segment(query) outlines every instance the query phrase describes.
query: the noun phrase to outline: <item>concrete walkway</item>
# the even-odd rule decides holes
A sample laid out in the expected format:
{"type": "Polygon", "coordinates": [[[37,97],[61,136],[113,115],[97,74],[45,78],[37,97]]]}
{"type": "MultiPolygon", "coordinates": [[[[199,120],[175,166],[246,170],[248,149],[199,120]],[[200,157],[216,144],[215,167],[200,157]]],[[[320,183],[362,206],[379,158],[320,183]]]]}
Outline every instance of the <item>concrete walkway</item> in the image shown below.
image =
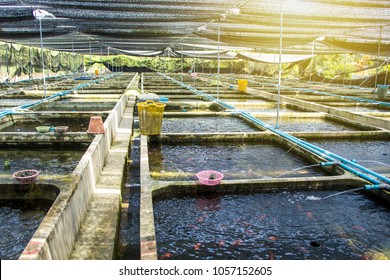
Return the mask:
{"type": "Polygon", "coordinates": [[[126,162],[132,133],[133,117],[134,100],[127,101],[127,105],[116,135],[105,162],[103,170],[98,182],[86,216],[79,232],[75,246],[70,258],[72,260],[110,260],[115,259],[118,231],[119,227],[120,207],[122,198],[121,195],[121,189],[123,182],[126,178],[126,162]]]}

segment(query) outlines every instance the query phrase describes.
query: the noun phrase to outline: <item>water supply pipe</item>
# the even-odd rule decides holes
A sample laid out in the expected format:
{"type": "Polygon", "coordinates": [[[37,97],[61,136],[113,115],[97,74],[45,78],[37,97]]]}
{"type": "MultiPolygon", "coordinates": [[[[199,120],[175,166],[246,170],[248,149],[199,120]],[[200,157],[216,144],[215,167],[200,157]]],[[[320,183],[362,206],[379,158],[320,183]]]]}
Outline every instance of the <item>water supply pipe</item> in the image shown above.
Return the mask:
{"type": "Polygon", "coordinates": [[[364,190],[368,190],[381,189],[390,190],[390,185],[388,184],[378,184],[376,185],[366,185],[364,186],[364,190]]]}

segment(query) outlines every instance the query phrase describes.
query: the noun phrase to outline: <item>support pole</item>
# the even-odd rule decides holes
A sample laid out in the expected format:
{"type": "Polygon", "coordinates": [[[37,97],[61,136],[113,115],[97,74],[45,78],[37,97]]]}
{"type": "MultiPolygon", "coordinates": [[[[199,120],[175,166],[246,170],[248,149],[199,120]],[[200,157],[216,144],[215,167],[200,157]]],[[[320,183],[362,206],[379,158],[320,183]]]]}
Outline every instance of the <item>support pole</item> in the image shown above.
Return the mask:
{"type": "Polygon", "coordinates": [[[377,89],[378,75],[379,59],[381,52],[381,47],[382,31],[382,26],[380,26],[379,33],[378,51],[377,58],[376,69],[375,82],[375,86],[374,84],[376,91],[377,89]]]}
{"type": "Polygon", "coordinates": [[[40,41],[42,57],[42,70],[43,84],[44,94],[43,98],[46,98],[46,88],[45,71],[44,54],[43,46],[43,42],[42,29],[41,19],[39,16],[38,21],[39,19],[40,35],[40,41]]]}
{"type": "Polygon", "coordinates": [[[182,49],[181,58],[181,82],[183,82],[183,74],[184,76],[183,69],[183,59],[184,61],[183,56],[183,45],[181,45],[181,51],[182,49]]]}
{"type": "Polygon", "coordinates": [[[311,83],[312,73],[313,64],[314,54],[314,47],[315,41],[313,41],[312,44],[312,57],[310,61],[310,66],[309,79],[309,83],[311,83]]]}
{"type": "Polygon", "coordinates": [[[72,64],[73,64],[71,68],[71,70],[73,70],[73,78],[75,78],[75,71],[76,73],[75,68],[75,58],[74,45],[74,41],[72,38],[72,64]],[[73,66],[73,69],[72,68],[73,66]]]}
{"type": "Polygon", "coordinates": [[[219,90],[220,76],[220,18],[218,18],[218,53],[218,57],[217,74],[217,100],[219,100],[219,96],[220,88],[219,90]]]}
{"type": "Polygon", "coordinates": [[[92,62],[92,56],[91,43],[91,39],[89,39],[89,48],[90,54],[89,52],[90,57],[89,68],[89,70],[91,70],[92,62]]]}

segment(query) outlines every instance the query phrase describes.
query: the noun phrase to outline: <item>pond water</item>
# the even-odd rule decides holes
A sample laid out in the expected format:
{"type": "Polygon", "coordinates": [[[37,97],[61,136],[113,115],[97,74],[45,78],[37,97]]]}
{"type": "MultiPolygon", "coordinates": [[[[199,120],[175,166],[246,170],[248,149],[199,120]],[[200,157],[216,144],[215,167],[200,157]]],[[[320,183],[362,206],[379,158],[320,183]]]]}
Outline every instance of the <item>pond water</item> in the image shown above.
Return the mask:
{"type": "Polygon", "coordinates": [[[122,192],[122,203],[128,203],[128,209],[122,209],[120,217],[120,225],[118,237],[118,246],[116,259],[125,260],[140,260],[140,148],[139,150],[140,142],[140,138],[134,138],[131,147],[130,155],[132,160],[129,166],[125,185],[122,192]]]}
{"type": "Polygon", "coordinates": [[[0,200],[0,256],[2,260],[17,260],[30,240],[54,201],[46,200],[0,200]]]}
{"type": "Polygon", "coordinates": [[[356,192],[340,195],[324,200],[309,200],[310,197],[324,197],[335,192],[324,192],[284,192],[238,195],[213,195],[194,197],[175,198],[155,201],[154,206],[156,234],[159,259],[240,259],[244,260],[265,259],[300,260],[304,259],[323,260],[390,259],[390,213],[387,209],[368,199],[360,193],[356,192]]]}
{"type": "Polygon", "coordinates": [[[317,140],[309,141],[319,147],[334,153],[345,158],[350,160],[355,159],[357,163],[379,173],[390,173],[390,142],[386,141],[358,140],[346,140],[334,139],[330,140],[329,139],[325,140],[317,140]]]}
{"type": "Polygon", "coordinates": [[[229,117],[190,117],[188,118],[182,117],[178,118],[164,118],[161,131],[164,133],[178,133],[189,132],[196,133],[229,132],[259,132],[260,130],[255,128],[248,123],[243,120],[239,118],[229,117]]]}
{"type": "Polygon", "coordinates": [[[38,132],[34,127],[41,126],[68,126],[67,132],[84,132],[88,130],[89,122],[89,118],[85,119],[67,119],[44,119],[33,121],[18,121],[9,126],[6,127],[0,130],[2,132],[38,132]]]}
{"type": "Polygon", "coordinates": [[[44,147],[40,148],[20,147],[1,147],[0,152],[0,174],[12,174],[17,171],[27,169],[32,169],[39,170],[43,174],[68,174],[72,173],[88,147],[44,147]],[[10,169],[4,169],[4,161],[8,160],[10,163],[10,169]]]}
{"type": "MultiPolygon", "coordinates": [[[[319,118],[281,118],[278,123],[279,125],[279,130],[286,131],[312,132],[317,131],[364,131],[368,128],[362,128],[356,127],[346,123],[337,122],[329,119],[319,118]]],[[[274,125],[276,120],[272,119],[266,119],[265,122],[269,124],[274,125]]]]}

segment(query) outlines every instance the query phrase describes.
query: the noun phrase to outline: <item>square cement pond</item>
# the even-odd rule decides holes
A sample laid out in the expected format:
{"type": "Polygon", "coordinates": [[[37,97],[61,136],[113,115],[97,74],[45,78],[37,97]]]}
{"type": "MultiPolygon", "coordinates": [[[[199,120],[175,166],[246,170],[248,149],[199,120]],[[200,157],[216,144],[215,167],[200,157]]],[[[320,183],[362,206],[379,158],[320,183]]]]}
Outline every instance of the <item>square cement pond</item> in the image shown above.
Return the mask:
{"type": "Polygon", "coordinates": [[[204,133],[227,132],[258,132],[261,130],[253,125],[246,121],[240,118],[223,116],[215,117],[214,116],[202,117],[197,116],[189,117],[182,116],[182,117],[163,117],[162,130],[161,128],[162,133],[204,133]]]}
{"type": "Polygon", "coordinates": [[[165,143],[149,142],[149,159],[150,171],[153,178],[160,180],[196,180],[196,174],[200,171],[209,169],[218,171],[224,173],[224,179],[258,179],[275,178],[279,176],[290,177],[324,176],[324,172],[318,167],[310,166],[312,163],[279,144],[272,142],[264,141],[260,143],[244,142],[195,142],[189,143],[165,143]],[[296,172],[289,172],[296,169],[296,172]]]}
{"type": "Polygon", "coordinates": [[[51,175],[64,175],[72,173],[78,164],[88,147],[87,145],[78,145],[80,146],[62,147],[56,146],[32,147],[1,146],[0,153],[0,174],[8,174],[12,179],[12,174],[17,171],[22,170],[31,169],[40,171],[40,174],[51,175]],[[5,161],[9,161],[9,168],[5,166],[5,161]]]}
{"type": "Polygon", "coordinates": [[[227,195],[215,194],[154,199],[154,216],[158,258],[176,260],[180,259],[189,260],[199,259],[204,260],[351,260],[390,259],[390,213],[387,208],[366,197],[362,192],[356,191],[333,196],[326,199],[320,199],[338,192],[322,191],[277,191],[247,194],[231,194],[227,195]]]}

